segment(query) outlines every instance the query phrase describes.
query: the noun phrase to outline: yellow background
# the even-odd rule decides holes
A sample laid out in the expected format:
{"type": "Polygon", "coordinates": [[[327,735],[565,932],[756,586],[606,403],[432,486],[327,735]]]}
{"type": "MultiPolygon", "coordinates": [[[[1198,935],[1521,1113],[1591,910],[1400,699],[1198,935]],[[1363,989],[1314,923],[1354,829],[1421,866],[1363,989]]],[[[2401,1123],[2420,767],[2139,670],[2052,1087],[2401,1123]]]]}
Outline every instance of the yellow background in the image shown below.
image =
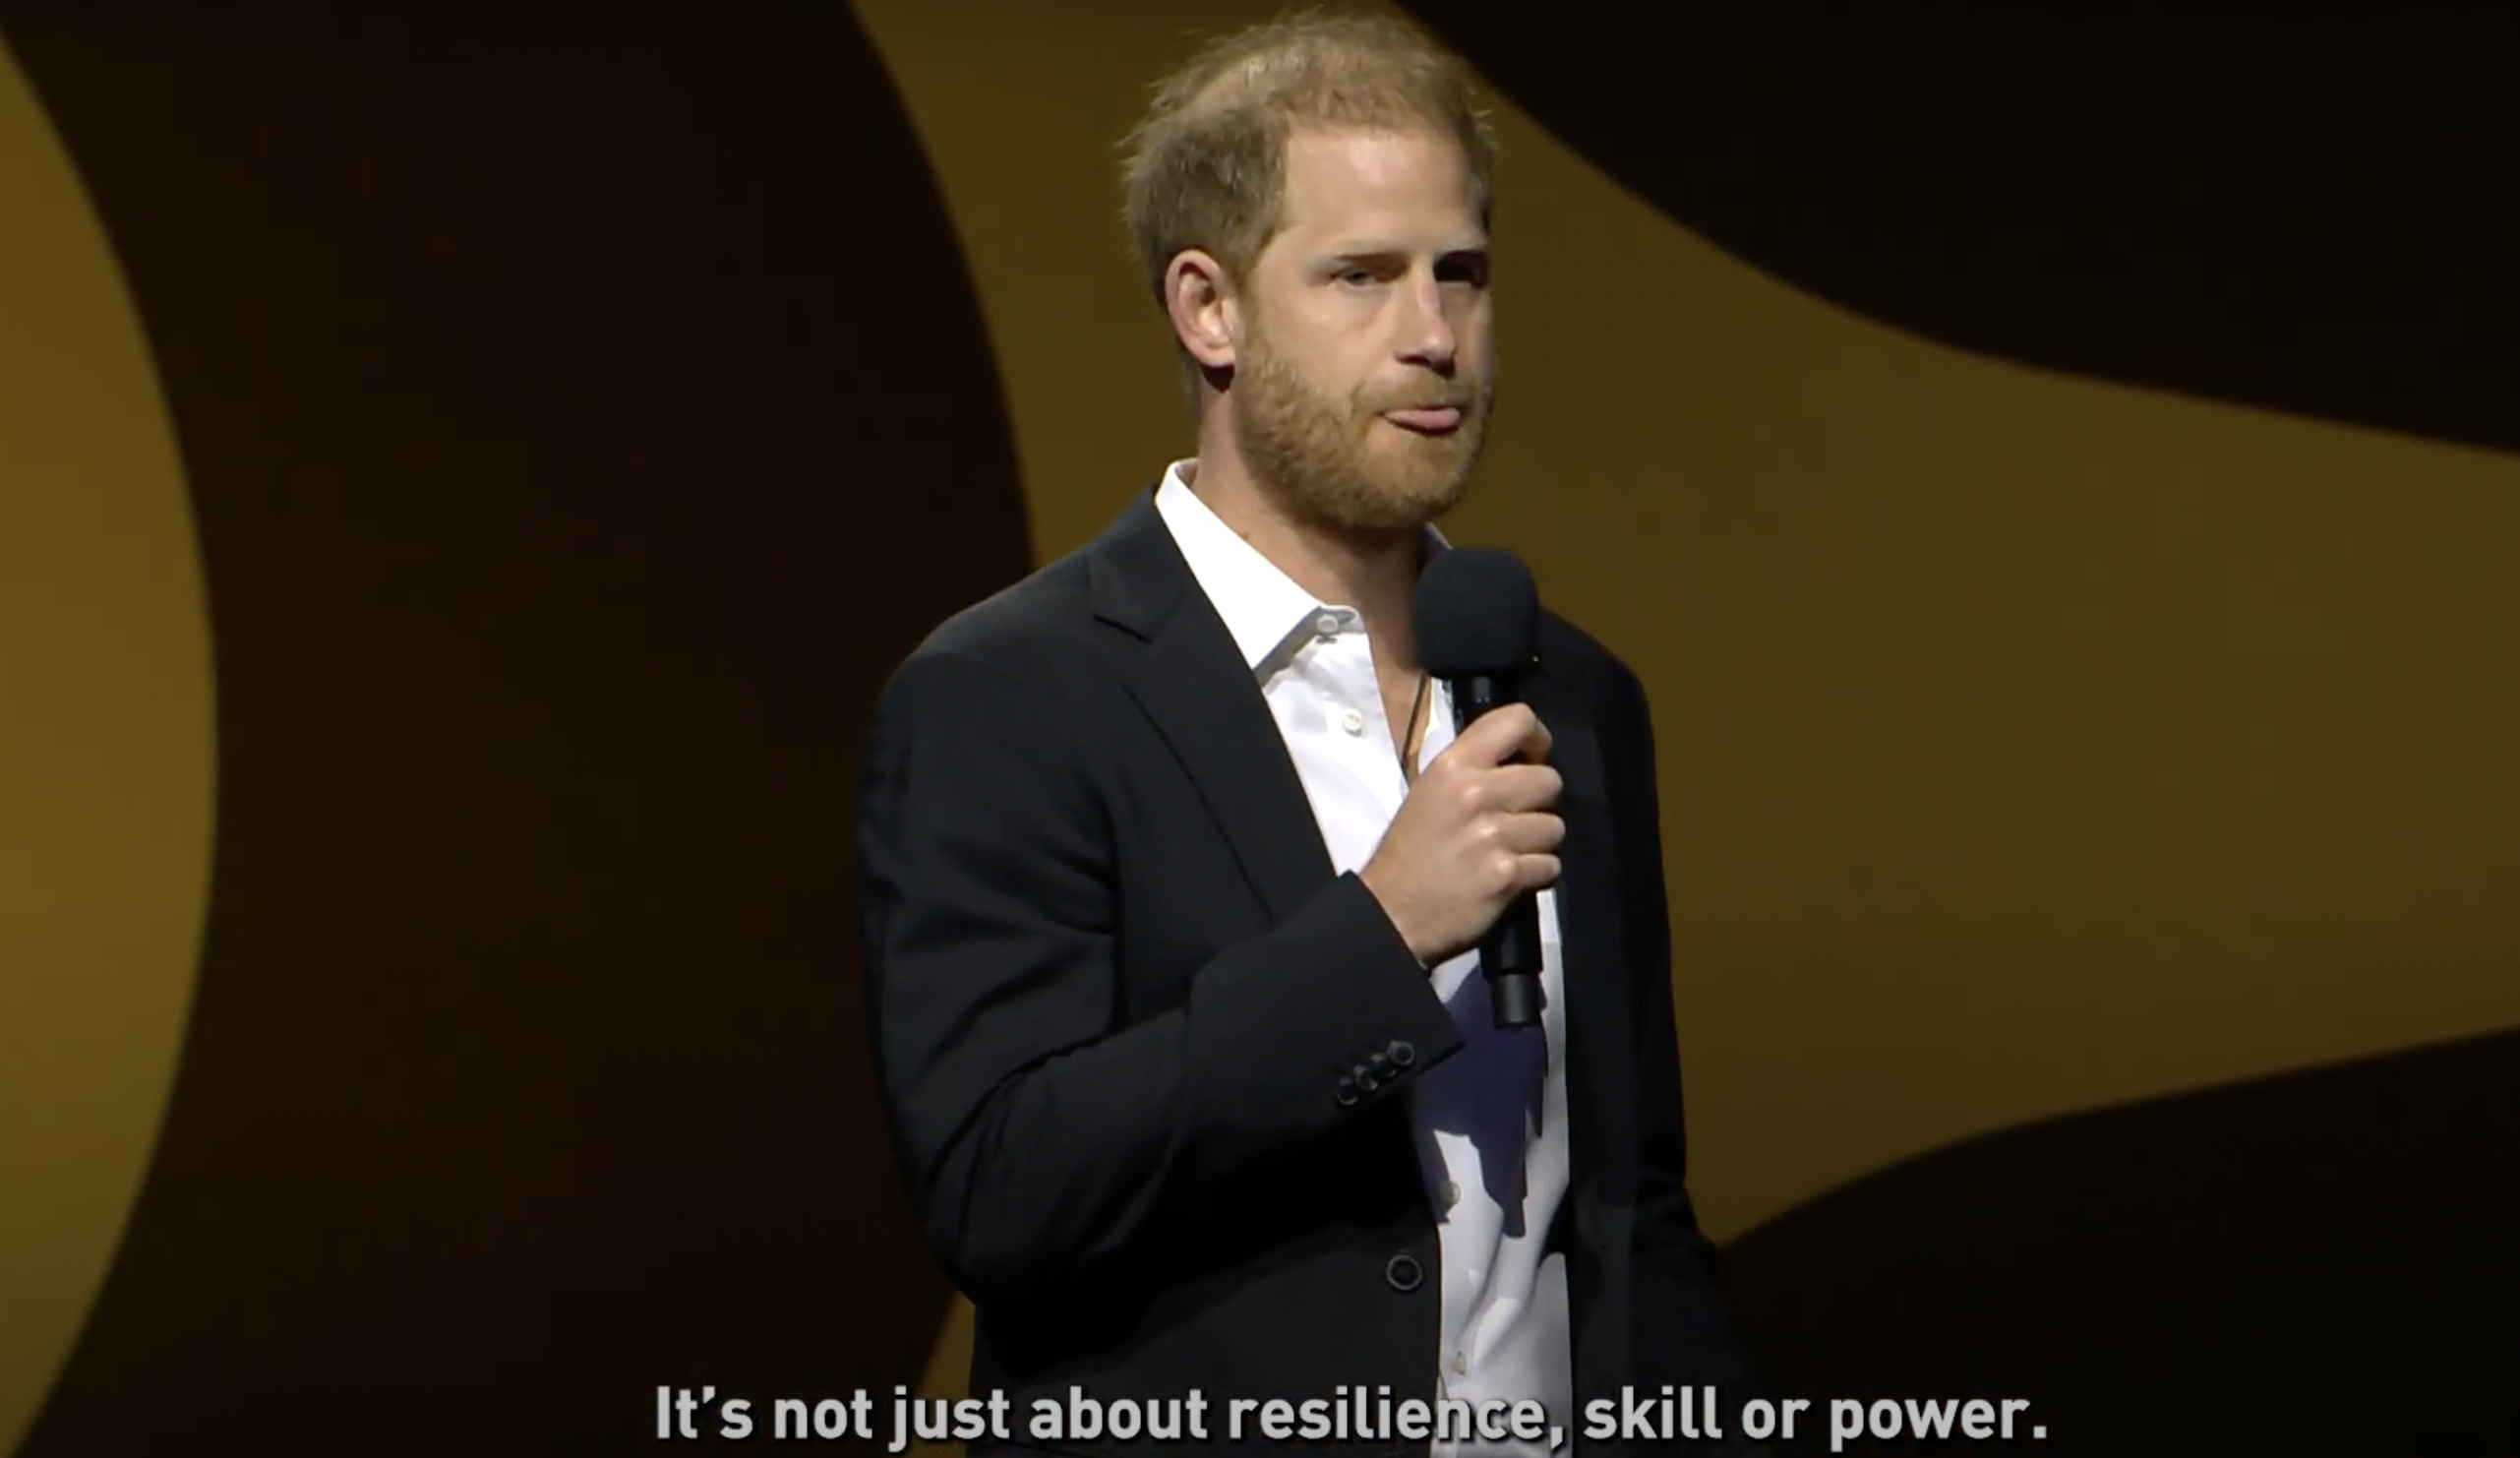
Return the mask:
{"type": "Polygon", "coordinates": [[[109,1265],[155,1141],[189,1005],[210,878],[213,760],[210,639],[185,484],[139,323],[78,178],[7,49],[0,46],[0,1452],[12,1451],[70,1348],[109,1265]]]}

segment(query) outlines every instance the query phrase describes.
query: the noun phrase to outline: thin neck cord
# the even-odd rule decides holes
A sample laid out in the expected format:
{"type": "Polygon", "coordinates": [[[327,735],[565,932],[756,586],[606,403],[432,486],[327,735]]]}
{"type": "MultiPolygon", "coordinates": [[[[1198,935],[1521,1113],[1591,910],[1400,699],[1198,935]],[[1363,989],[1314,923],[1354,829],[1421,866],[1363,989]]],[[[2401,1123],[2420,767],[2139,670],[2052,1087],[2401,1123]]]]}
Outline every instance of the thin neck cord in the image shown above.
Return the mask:
{"type": "Polygon", "coordinates": [[[1404,733],[1400,751],[1405,781],[1413,784],[1417,771],[1415,757],[1411,752],[1416,741],[1419,718],[1427,706],[1429,684],[1428,676],[1421,671],[1410,715],[1404,733]]]}

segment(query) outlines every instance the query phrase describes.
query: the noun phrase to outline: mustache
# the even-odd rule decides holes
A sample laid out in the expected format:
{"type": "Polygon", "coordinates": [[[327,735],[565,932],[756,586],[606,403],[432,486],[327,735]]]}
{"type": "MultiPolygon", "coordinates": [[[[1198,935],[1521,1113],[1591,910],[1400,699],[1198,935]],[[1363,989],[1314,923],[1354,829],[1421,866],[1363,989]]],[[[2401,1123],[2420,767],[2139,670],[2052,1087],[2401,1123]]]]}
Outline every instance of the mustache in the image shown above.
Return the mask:
{"type": "Polygon", "coordinates": [[[1474,413],[1480,398],[1475,393],[1464,391],[1437,393],[1411,392],[1375,398],[1369,404],[1367,412],[1377,414],[1397,410],[1456,409],[1467,415],[1474,413]]]}

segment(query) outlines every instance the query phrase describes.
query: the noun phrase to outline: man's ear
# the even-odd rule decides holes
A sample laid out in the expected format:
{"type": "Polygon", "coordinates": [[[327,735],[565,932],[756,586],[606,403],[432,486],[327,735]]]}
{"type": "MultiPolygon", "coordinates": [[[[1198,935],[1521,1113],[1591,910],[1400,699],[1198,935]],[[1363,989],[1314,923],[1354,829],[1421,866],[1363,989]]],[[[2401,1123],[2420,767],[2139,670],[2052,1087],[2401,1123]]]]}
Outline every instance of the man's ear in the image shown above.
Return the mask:
{"type": "Polygon", "coordinates": [[[1187,250],[1175,256],[1165,274],[1165,298],[1174,331],[1184,350],[1208,373],[1230,372],[1236,360],[1236,341],[1240,334],[1239,303],[1226,270],[1214,256],[1200,250],[1187,250]]]}

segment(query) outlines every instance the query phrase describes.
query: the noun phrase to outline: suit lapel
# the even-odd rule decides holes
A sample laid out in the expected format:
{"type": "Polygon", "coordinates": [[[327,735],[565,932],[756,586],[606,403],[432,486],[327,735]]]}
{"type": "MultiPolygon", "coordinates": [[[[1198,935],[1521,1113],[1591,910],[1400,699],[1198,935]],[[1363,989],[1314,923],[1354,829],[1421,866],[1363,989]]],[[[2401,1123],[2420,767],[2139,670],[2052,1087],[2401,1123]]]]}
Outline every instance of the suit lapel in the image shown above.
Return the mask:
{"type": "Polygon", "coordinates": [[[1557,890],[1570,1003],[1583,1002],[1598,996],[1615,1003],[1624,1000],[1621,872],[1611,815],[1611,788],[1597,733],[1576,687],[1546,665],[1526,684],[1526,699],[1552,735],[1551,759],[1564,780],[1560,811],[1568,834],[1561,853],[1562,875],[1557,890]]]}
{"type": "Polygon", "coordinates": [[[1269,708],[1222,619],[1201,590],[1154,506],[1152,489],[1143,492],[1089,551],[1091,590],[1096,616],[1136,638],[1123,681],[1185,768],[1251,885],[1272,916],[1284,920],[1321,890],[1337,874],[1306,794],[1269,708]]]}
{"type": "MultiPolygon", "coordinates": [[[[1577,686],[1545,663],[1526,686],[1526,699],[1552,734],[1552,759],[1564,781],[1559,811],[1567,828],[1556,894],[1563,960],[1569,1122],[1573,1216],[1580,1241],[1597,1241],[1595,1190],[1607,1160],[1615,1163],[1611,1138],[1629,1123],[1623,1112],[1631,1080],[1628,1052],[1616,1032],[1632,1025],[1617,840],[1612,821],[1611,787],[1598,734],[1577,686]]],[[[1584,1260],[1572,1254],[1582,1285],[1584,1260]]]]}

